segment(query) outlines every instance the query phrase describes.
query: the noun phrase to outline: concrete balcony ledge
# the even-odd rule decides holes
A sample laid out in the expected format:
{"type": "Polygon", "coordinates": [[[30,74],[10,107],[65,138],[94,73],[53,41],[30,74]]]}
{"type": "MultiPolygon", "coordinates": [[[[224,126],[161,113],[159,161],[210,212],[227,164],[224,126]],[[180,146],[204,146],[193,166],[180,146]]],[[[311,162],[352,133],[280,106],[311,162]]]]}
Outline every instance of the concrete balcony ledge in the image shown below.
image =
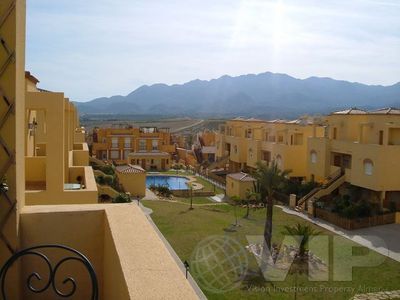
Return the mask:
{"type": "MultiPolygon", "coordinates": [[[[72,247],[86,255],[94,266],[99,282],[100,299],[200,299],[188,281],[163,242],[142,211],[136,204],[91,204],[89,205],[60,205],[26,206],[21,209],[21,241],[22,247],[29,247],[34,245],[56,243],[72,247]]],[[[78,265],[72,275],[77,281],[76,299],[87,299],[91,288],[84,272],[78,265]]],[[[33,271],[42,271],[45,275],[45,269],[34,270],[30,267],[39,267],[25,259],[22,266],[23,274],[29,274],[33,271]]],[[[40,299],[53,299],[50,295],[40,295],[40,299]]],[[[26,279],[22,277],[21,281],[26,279]]]]}

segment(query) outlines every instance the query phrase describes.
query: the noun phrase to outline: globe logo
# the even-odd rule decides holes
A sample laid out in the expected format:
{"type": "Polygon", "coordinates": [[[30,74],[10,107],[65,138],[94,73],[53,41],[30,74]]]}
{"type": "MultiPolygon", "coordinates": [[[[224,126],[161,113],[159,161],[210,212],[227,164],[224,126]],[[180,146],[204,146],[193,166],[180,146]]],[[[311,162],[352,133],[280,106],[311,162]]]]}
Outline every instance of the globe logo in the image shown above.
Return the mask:
{"type": "Polygon", "coordinates": [[[213,293],[221,293],[229,291],[239,286],[244,278],[248,267],[248,260],[247,253],[242,245],[232,238],[225,236],[210,236],[199,243],[194,250],[191,257],[191,269],[201,287],[213,293]]]}

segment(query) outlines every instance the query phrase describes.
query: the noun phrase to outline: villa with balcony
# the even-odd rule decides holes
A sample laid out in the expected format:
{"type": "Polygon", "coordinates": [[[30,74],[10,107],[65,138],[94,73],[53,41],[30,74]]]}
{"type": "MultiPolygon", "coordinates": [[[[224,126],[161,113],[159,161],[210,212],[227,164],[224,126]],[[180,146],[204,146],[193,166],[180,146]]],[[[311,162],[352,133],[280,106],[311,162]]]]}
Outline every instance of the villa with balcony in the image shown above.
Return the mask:
{"type": "Polygon", "coordinates": [[[400,162],[400,109],[386,108],[381,110],[368,111],[353,109],[335,112],[327,116],[324,121],[326,130],[323,137],[313,137],[308,139],[308,176],[318,181],[323,181],[329,177],[333,178],[335,173],[341,172],[342,176],[338,176],[338,182],[337,187],[344,183],[359,187],[369,194],[369,198],[378,203],[382,207],[388,208],[388,204],[393,201],[400,210],[400,182],[399,178],[400,162]]]}
{"type": "Polygon", "coordinates": [[[169,170],[171,163],[171,154],[175,153],[175,147],[171,142],[171,136],[168,128],[142,127],[138,128],[98,128],[93,130],[93,136],[92,155],[95,157],[104,161],[111,161],[117,164],[128,164],[139,165],[146,170],[169,170]]]}
{"type": "Polygon", "coordinates": [[[55,93],[38,89],[39,80],[26,71],[25,76],[26,83],[25,122],[25,134],[26,138],[25,147],[25,178],[26,200],[27,205],[57,204],[97,203],[97,188],[92,168],[89,165],[89,149],[84,137],[84,129],[79,126],[79,120],[76,108],[62,93],[55,93]]]}
{"type": "Polygon", "coordinates": [[[307,179],[307,158],[306,154],[308,137],[317,136],[322,136],[323,132],[323,128],[311,120],[306,119],[302,119],[290,121],[278,120],[269,121],[263,120],[237,118],[228,122],[220,127],[220,131],[217,135],[217,156],[220,160],[225,156],[229,156],[229,168],[230,172],[237,172],[241,171],[250,172],[256,168],[256,164],[260,161],[268,164],[274,159],[281,169],[291,169],[290,177],[294,177],[303,179],[307,179]]]}

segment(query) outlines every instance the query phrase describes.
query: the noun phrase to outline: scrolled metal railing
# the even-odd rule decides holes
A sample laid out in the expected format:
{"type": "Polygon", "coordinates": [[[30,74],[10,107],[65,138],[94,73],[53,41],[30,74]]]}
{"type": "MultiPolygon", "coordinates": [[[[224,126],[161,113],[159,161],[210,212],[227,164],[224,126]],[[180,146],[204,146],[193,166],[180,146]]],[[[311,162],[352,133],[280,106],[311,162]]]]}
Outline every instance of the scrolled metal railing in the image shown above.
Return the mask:
{"type": "Polygon", "coordinates": [[[75,279],[70,276],[66,277],[62,282],[63,286],[68,286],[68,291],[63,290],[57,285],[56,280],[57,272],[61,266],[70,261],[75,261],[83,264],[87,271],[91,281],[92,289],[91,295],[89,299],[94,300],[98,300],[98,283],[95,271],[90,261],[80,252],[72,248],[63,245],[52,244],[48,245],[41,245],[27,248],[17,252],[8,259],[1,269],[0,274],[1,300],[7,300],[6,285],[6,279],[8,271],[18,259],[27,256],[35,256],[42,260],[48,271],[48,280],[44,281],[42,275],[35,271],[27,276],[26,285],[29,291],[33,293],[39,294],[47,291],[50,287],[57,296],[64,298],[69,298],[73,296],[77,289],[77,284],[75,279]],[[70,254],[57,261],[57,263],[53,264],[48,256],[41,251],[47,249],[54,250],[59,249],[70,254]],[[37,284],[43,280],[44,285],[39,285],[37,284]]]}

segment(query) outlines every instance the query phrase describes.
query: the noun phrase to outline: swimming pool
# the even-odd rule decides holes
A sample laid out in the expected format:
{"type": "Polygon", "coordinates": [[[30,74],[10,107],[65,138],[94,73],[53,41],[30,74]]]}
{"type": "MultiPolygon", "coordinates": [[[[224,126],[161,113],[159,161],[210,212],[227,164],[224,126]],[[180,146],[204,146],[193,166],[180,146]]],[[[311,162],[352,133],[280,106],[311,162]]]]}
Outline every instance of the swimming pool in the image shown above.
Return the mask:
{"type": "Polygon", "coordinates": [[[188,182],[189,181],[186,177],[172,176],[155,176],[151,175],[146,177],[146,186],[148,189],[151,185],[160,186],[166,186],[171,190],[184,190],[188,189],[187,181],[188,182]]]}

